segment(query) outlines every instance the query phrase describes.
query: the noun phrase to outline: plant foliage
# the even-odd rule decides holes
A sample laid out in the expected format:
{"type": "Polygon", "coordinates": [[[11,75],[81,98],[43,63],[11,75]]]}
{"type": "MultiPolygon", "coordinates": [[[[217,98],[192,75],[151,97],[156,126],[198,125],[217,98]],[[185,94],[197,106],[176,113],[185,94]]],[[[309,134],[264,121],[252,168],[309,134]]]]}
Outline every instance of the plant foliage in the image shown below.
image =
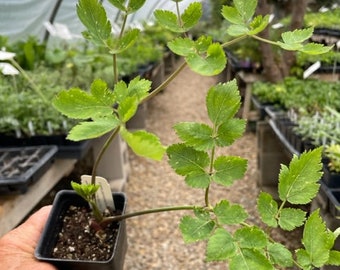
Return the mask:
{"type": "MultiPolygon", "coordinates": [[[[340,265],[340,254],[332,249],[338,233],[327,230],[317,211],[313,212],[307,219],[307,213],[295,206],[309,203],[318,192],[321,166],[321,147],[294,157],[288,166],[282,165],[279,177],[279,191],[280,203],[267,193],[261,191],[257,201],[258,211],[264,226],[252,225],[248,219],[249,214],[242,206],[223,199],[212,206],[209,196],[212,185],[231,187],[234,182],[243,178],[247,168],[247,160],[237,156],[217,154],[219,148],[228,147],[241,137],[245,129],[245,121],[236,117],[241,105],[241,98],[235,80],[213,86],[208,90],[205,102],[209,123],[183,122],[176,124],[174,128],[181,141],[166,147],[162,145],[158,137],[144,130],[131,132],[126,127],[126,123],[136,112],[139,105],[162,90],[162,86],[150,93],[151,81],[137,77],[128,83],[116,80],[113,90],[109,89],[106,82],[102,80],[95,80],[88,91],[74,88],[60,92],[52,104],[67,117],[81,119],[80,123],[71,130],[69,137],[74,140],[88,139],[112,132],[112,136],[119,133],[135,153],[154,159],[161,159],[166,151],[170,165],[176,173],[184,177],[185,183],[192,188],[203,189],[205,195],[203,204],[186,208],[194,212],[183,216],[179,226],[185,242],[190,243],[203,240],[207,242],[206,261],[229,261],[230,270],[239,269],[260,270],[283,268],[295,265],[303,269],[310,269],[327,264],[340,265]],[[294,254],[280,243],[274,241],[270,235],[270,229],[278,227],[284,230],[291,230],[304,225],[303,247],[294,254]],[[230,225],[235,226],[232,233],[229,228],[230,225]],[[293,205],[287,208],[287,203],[293,205]]],[[[181,14],[179,6],[181,1],[173,1],[177,8],[178,14],[163,10],[155,10],[155,17],[160,25],[182,35],[168,42],[168,47],[175,53],[184,57],[186,63],[193,71],[206,76],[216,75],[224,69],[227,61],[224,51],[232,42],[213,42],[210,36],[202,36],[193,41],[185,33],[196,24],[202,15],[202,7],[200,2],[191,3],[181,14]]],[[[86,28],[84,36],[95,44],[105,47],[109,53],[117,57],[122,51],[127,50],[137,38],[139,30],[126,30],[123,23],[121,31],[116,37],[111,31],[111,26],[103,7],[98,0],[80,0],[77,9],[78,15],[86,28]]],[[[234,0],[234,6],[223,6],[222,15],[230,24],[227,32],[237,40],[248,38],[260,39],[255,35],[261,31],[269,24],[269,17],[254,16],[257,4],[257,0],[234,0]]],[[[304,44],[312,34],[313,28],[282,33],[282,41],[261,40],[288,50],[296,50],[317,55],[331,49],[322,45],[304,44]]],[[[139,0],[109,0],[112,5],[122,11],[123,18],[141,8],[145,1],[139,0]]],[[[95,186],[84,187],[73,185],[80,194],[91,193],[95,190],[95,186]]],[[[174,207],[170,210],[183,210],[183,207],[174,207]]],[[[158,209],[147,213],[163,211],[158,209]]],[[[169,79],[174,78],[179,70],[169,79]]]]}

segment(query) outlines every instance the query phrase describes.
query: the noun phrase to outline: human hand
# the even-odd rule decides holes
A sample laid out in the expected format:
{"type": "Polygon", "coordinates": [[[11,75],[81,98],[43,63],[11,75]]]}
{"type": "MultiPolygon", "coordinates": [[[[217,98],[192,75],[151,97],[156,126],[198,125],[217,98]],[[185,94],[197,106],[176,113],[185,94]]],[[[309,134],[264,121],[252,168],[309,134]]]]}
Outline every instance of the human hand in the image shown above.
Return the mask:
{"type": "Polygon", "coordinates": [[[36,270],[56,270],[55,267],[47,263],[38,261],[34,256],[34,251],[43,229],[52,206],[45,206],[32,215],[29,219],[19,226],[6,234],[0,239],[0,269],[13,270],[33,269],[36,270]]]}

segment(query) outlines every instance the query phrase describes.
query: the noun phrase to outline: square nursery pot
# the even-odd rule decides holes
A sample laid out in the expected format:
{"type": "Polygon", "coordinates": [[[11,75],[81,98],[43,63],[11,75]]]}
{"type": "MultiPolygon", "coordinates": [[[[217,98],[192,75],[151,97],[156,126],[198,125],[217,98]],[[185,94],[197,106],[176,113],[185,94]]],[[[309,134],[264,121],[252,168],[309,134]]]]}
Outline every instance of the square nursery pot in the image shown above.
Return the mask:
{"type": "MultiPolygon", "coordinates": [[[[71,205],[73,206],[82,207],[89,209],[88,203],[73,191],[71,190],[62,190],[57,194],[53,203],[53,207],[35,251],[35,257],[39,260],[47,262],[53,265],[58,269],[67,270],[119,270],[123,270],[124,261],[127,248],[126,224],[125,220],[118,222],[113,222],[110,228],[104,233],[109,237],[102,241],[102,243],[107,244],[112,238],[113,240],[111,253],[105,255],[106,259],[98,260],[75,258],[69,257],[65,259],[57,258],[52,254],[56,251],[55,247],[60,234],[65,214],[71,205]]],[[[125,212],[126,204],[126,196],[122,193],[112,193],[117,212],[123,213],[125,212]]],[[[68,247],[68,256],[74,252],[74,244],[67,239],[68,247]]],[[[79,234],[75,233],[76,235],[80,235],[80,225],[77,223],[74,227],[79,234]]],[[[91,236],[91,239],[95,239],[95,236],[91,236]]],[[[94,243],[96,248],[98,243],[94,243]]]]}
{"type": "Polygon", "coordinates": [[[0,148],[0,194],[25,193],[28,189],[30,184],[37,181],[49,168],[53,162],[57,151],[57,146],[33,146],[31,147],[0,148]]]}

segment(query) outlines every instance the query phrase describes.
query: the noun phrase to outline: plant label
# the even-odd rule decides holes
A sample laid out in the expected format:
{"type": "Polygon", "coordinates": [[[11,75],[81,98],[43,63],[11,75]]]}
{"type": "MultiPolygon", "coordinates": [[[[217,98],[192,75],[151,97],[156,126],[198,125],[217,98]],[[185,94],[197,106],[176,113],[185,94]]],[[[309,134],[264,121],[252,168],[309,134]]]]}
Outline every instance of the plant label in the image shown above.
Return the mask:
{"type": "Polygon", "coordinates": [[[311,75],[317,70],[321,67],[321,62],[319,61],[317,61],[304,71],[303,76],[304,79],[308,78],[311,75]]]}
{"type": "MultiPolygon", "coordinates": [[[[108,208],[115,211],[115,207],[113,199],[112,192],[110,186],[108,182],[105,178],[98,176],[96,176],[96,183],[100,186],[97,192],[96,193],[96,201],[99,209],[103,212],[108,208]]],[[[83,175],[82,174],[81,179],[82,184],[91,184],[91,175],[83,175]]]]}

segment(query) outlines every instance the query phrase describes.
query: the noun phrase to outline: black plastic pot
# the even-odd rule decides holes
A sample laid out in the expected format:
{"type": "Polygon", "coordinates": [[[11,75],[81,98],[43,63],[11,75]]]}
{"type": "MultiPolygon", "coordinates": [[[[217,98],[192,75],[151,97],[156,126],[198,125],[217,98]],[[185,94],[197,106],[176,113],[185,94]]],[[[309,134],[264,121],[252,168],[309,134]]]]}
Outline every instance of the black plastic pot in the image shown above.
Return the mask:
{"type": "MultiPolygon", "coordinates": [[[[66,270],[122,270],[123,268],[127,245],[126,225],[125,220],[118,222],[118,231],[112,254],[109,259],[105,261],[101,261],[57,259],[52,257],[52,253],[56,243],[58,234],[62,226],[62,219],[66,211],[70,205],[79,206],[88,206],[87,202],[78,195],[73,190],[63,190],[58,192],[54,201],[53,207],[35,251],[35,257],[39,260],[47,262],[53,265],[59,269],[66,270]]],[[[124,214],[126,206],[126,196],[122,193],[112,193],[116,208],[124,214]]]]}
{"type": "Polygon", "coordinates": [[[340,173],[334,172],[329,169],[328,165],[324,163],[323,166],[323,174],[322,181],[330,188],[340,188],[340,173]]]}

